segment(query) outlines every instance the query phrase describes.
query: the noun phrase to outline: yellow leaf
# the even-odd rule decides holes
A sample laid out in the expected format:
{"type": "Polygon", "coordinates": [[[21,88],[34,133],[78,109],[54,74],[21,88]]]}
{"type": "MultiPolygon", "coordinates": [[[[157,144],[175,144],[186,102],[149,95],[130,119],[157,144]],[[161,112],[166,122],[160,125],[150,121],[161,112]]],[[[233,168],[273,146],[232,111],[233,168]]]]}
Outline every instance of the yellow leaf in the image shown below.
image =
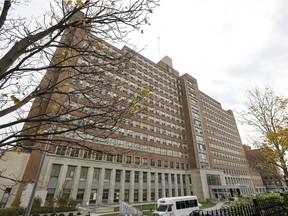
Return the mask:
{"type": "Polygon", "coordinates": [[[104,45],[102,44],[98,44],[97,47],[98,49],[102,50],[104,47],[104,45]]]}
{"type": "Polygon", "coordinates": [[[148,22],[147,17],[145,17],[144,20],[145,24],[149,23],[148,22]]]}
{"type": "Polygon", "coordinates": [[[15,105],[19,104],[20,102],[20,100],[13,95],[10,96],[10,97],[13,101],[15,105]]]}
{"type": "Polygon", "coordinates": [[[14,151],[18,154],[20,154],[22,152],[22,148],[18,146],[16,146],[13,148],[13,152],[14,151]]]}
{"type": "Polygon", "coordinates": [[[67,60],[62,62],[62,66],[68,66],[68,61],[67,60]]]}
{"type": "Polygon", "coordinates": [[[59,105],[55,103],[52,105],[52,109],[55,109],[53,110],[58,109],[59,105]]]}
{"type": "Polygon", "coordinates": [[[144,97],[149,97],[150,95],[149,91],[147,89],[143,89],[141,92],[141,96],[144,97]]]}
{"type": "Polygon", "coordinates": [[[43,130],[39,130],[38,129],[37,134],[43,134],[44,133],[43,130]]]}
{"type": "Polygon", "coordinates": [[[66,7],[68,7],[72,4],[72,0],[68,0],[66,3],[66,7]]]}
{"type": "Polygon", "coordinates": [[[132,104],[137,104],[139,102],[135,99],[132,99],[132,104]]]}
{"type": "Polygon", "coordinates": [[[81,1],[83,0],[76,0],[76,3],[79,7],[83,7],[84,5],[85,4],[81,1]]]}
{"type": "Polygon", "coordinates": [[[64,86],[69,86],[70,85],[67,81],[66,83],[65,81],[64,86]]]}
{"type": "Polygon", "coordinates": [[[114,8],[115,4],[115,1],[111,1],[111,4],[114,8]]]}

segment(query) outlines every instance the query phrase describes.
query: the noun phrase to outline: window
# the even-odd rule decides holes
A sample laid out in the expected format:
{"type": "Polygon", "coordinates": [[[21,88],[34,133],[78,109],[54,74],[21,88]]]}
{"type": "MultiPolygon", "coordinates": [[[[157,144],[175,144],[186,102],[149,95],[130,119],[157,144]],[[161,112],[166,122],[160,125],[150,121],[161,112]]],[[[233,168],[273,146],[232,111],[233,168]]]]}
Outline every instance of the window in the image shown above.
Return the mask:
{"type": "Polygon", "coordinates": [[[53,164],[51,173],[51,177],[58,177],[60,172],[61,166],[62,165],[54,164],[53,164]]]}
{"type": "Polygon", "coordinates": [[[143,183],[147,183],[147,172],[143,172],[143,183]]]}
{"type": "Polygon", "coordinates": [[[151,183],[154,183],[155,181],[155,173],[151,173],[151,183]]]}
{"type": "Polygon", "coordinates": [[[109,181],[111,176],[111,170],[109,169],[105,169],[105,174],[104,181],[109,181]]]}
{"type": "Polygon", "coordinates": [[[177,184],[180,184],[180,174],[177,174],[177,184]]]}
{"type": "Polygon", "coordinates": [[[150,160],[151,163],[150,164],[151,166],[155,166],[155,160],[153,159],[150,160]]]}
{"type": "Polygon", "coordinates": [[[83,158],[86,158],[91,159],[91,150],[87,149],[85,149],[84,153],[83,158]]]}
{"type": "Polygon", "coordinates": [[[220,176],[218,175],[207,175],[207,179],[208,185],[221,185],[220,176]]]}
{"type": "Polygon", "coordinates": [[[109,189],[103,189],[102,199],[103,201],[106,200],[104,201],[108,200],[109,193],[109,189]]]}
{"type": "Polygon", "coordinates": [[[72,148],[70,153],[70,157],[79,157],[79,155],[80,149],[78,148],[72,148]]]}
{"type": "Polygon", "coordinates": [[[171,183],[174,184],[175,184],[175,175],[173,174],[171,174],[171,183]]]}
{"type": "Polygon", "coordinates": [[[165,184],[168,184],[168,175],[169,174],[165,173],[165,184]]]}
{"type": "Polygon", "coordinates": [[[120,182],[121,180],[121,170],[116,170],[115,182],[120,182]]]}
{"type": "Polygon", "coordinates": [[[107,159],[105,160],[109,161],[113,161],[113,155],[109,154],[107,154],[107,159]]]}
{"type": "Polygon", "coordinates": [[[143,165],[147,165],[147,158],[143,158],[142,161],[143,165]]]}
{"type": "Polygon", "coordinates": [[[168,161],[164,161],[164,168],[168,168],[168,161]]]}
{"type": "Polygon", "coordinates": [[[134,181],[135,183],[139,183],[139,171],[135,171],[134,177],[134,181]]]}
{"type": "Polygon", "coordinates": [[[123,161],[123,155],[119,155],[118,153],[117,158],[117,162],[122,163],[123,161]]]}
{"type": "Polygon", "coordinates": [[[162,183],[162,173],[158,173],[158,183],[162,183]]]}
{"type": "Polygon", "coordinates": [[[174,168],[174,164],[171,160],[170,164],[170,168],[174,168]]]}
{"type": "Polygon", "coordinates": [[[76,197],[77,202],[80,204],[82,204],[82,201],[84,197],[84,189],[78,189],[76,197]]]}
{"type": "Polygon", "coordinates": [[[126,171],[125,174],[125,182],[128,183],[130,182],[130,179],[131,171],[126,171]]]}
{"type": "Polygon", "coordinates": [[[88,174],[88,167],[81,167],[80,179],[86,179],[88,174]]]}
{"type": "Polygon", "coordinates": [[[96,154],[95,159],[98,160],[102,160],[103,156],[102,152],[96,151],[96,154]]]}
{"type": "Polygon", "coordinates": [[[162,167],[162,161],[160,160],[158,160],[158,167],[162,167]]]}
{"type": "Polygon", "coordinates": [[[66,146],[58,146],[57,149],[56,154],[59,155],[65,155],[67,148],[66,146]]]}
{"type": "Polygon", "coordinates": [[[93,179],[94,180],[99,181],[100,174],[100,170],[102,169],[98,168],[94,168],[93,179]]]}
{"type": "Polygon", "coordinates": [[[74,166],[68,166],[68,167],[66,175],[66,179],[73,179],[73,178],[75,171],[76,167],[74,166]]]}
{"type": "Polygon", "coordinates": [[[132,160],[132,157],[130,156],[126,156],[126,162],[127,164],[131,164],[132,160]]]}
{"type": "Polygon", "coordinates": [[[139,157],[135,157],[135,164],[139,165],[140,163],[140,158],[139,157]]]}

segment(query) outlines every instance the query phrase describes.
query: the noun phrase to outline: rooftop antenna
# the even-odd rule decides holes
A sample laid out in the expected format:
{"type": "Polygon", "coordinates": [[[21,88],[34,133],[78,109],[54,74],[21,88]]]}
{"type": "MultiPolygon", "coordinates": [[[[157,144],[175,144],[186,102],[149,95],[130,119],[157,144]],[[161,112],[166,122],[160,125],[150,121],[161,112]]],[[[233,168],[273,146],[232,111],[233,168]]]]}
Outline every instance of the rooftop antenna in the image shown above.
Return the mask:
{"type": "Polygon", "coordinates": [[[159,56],[159,62],[161,59],[161,55],[160,42],[160,37],[158,33],[158,42],[159,56]]]}

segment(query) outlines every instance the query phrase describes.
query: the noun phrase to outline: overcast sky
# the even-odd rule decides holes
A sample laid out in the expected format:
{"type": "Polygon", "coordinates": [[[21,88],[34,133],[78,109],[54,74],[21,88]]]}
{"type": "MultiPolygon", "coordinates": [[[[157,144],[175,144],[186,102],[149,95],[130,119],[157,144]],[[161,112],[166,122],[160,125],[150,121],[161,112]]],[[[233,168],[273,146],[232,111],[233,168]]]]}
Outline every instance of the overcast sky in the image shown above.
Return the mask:
{"type": "MultiPolygon", "coordinates": [[[[268,85],[274,86],[274,89],[287,96],[287,87],[288,75],[287,71],[288,65],[288,1],[280,0],[183,0],[179,1],[161,0],[161,5],[150,18],[151,26],[145,28],[143,35],[139,34],[133,36],[132,41],[140,48],[147,46],[142,55],[155,62],[166,55],[172,58],[174,68],[179,71],[180,75],[187,73],[197,79],[200,90],[219,101],[224,109],[231,109],[235,111],[242,111],[241,107],[245,99],[245,91],[253,86],[264,87],[268,85]]],[[[243,143],[247,141],[244,128],[238,123],[243,143]]]]}
{"type": "MultiPolygon", "coordinates": [[[[246,90],[256,85],[260,87],[271,85],[285,95],[288,95],[286,84],[288,77],[287,69],[288,63],[288,1],[280,0],[181,0],[177,1],[167,0],[160,0],[160,7],[151,14],[151,25],[145,27],[144,34],[137,32],[131,36],[131,42],[135,44],[139,50],[146,47],[141,54],[156,63],[166,55],[172,58],[174,67],[181,75],[187,73],[197,79],[200,90],[219,101],[224,109],[231,109],[235,111],[242,111],[241,107],[245,99],[244,94],[246,90]]],[[[29,14],[43,8],[48,1],[40,0],[33,0],[31,5],[21,12],[29,14]]],[[[238,124],[243,143],[246,142],[245,133],[242,126],[238,124]]]]}

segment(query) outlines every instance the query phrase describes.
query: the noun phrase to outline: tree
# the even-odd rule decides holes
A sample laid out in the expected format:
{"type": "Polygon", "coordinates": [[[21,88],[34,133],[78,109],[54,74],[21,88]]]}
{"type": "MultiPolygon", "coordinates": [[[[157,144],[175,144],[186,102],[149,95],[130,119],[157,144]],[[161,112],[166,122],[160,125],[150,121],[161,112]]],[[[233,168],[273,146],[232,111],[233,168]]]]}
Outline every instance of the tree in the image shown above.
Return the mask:
{"type": "MultiPolygon", "coordinates": [[[[157,1],[151,0],[120,1],[106,0],[85,1],[79,0],[74,1],[70,0],[55,1],[50,3],[50,10],[44,14],[42,20],[38,16],[28,21],[23,18],[14,17],[9,13],[13,7],[21,6],[20,1],[3,0],[0,21],[0,48],[3,53],[0,60],[0,117],[7,119],[0,126],[0,147],[2,152],[11,149],[18,152],[38,149],[42,150],[43,144],[52,139],[51,145],[57,145],[64,140],[59,135],[70,133],[83,138],[87,141],[96,137],[87,137],[91,130],[98,130],[98,139],[106,139],[113,134],[119,124],[125,124],[126,120],[143,110],[139,107],[139,103],[148,95],[148,90],[144,88],[131,95],[122,93],[119,84],[119,80],[129,73],[133,51],[126,47],[121,50],[108,46],[105,41],[126,42],[127,37],[131,31],[138,30],[143,31],[140,26],[148,24],[149,15],[157,5],[157,1]],[[51,138],[51,134],[58,135],[51,138]]],[[[70,140],[65,139],[67,146],[70,140]]]]}
{"type": "Polygon", "coordinates": [[[265,159],[267,164],[271,164],[281,169],[287,182],[288,177],[287,162],[287,158],[286,156],[288,148],[287,138],[288,132],[287,122],[288,112],[288,99],[284,97],[279,96],[274,92],[272,88],[268,87],[261,91],[259,88],[253,88],[247,91],[247,100],[245,104],[246,108],[241,114],[241,119],[243,123],[253,127],[258,134],[260,135],[255,138],[254,136],[253,142],[254,146],[261,149],[261,152],[265,159]]]}

